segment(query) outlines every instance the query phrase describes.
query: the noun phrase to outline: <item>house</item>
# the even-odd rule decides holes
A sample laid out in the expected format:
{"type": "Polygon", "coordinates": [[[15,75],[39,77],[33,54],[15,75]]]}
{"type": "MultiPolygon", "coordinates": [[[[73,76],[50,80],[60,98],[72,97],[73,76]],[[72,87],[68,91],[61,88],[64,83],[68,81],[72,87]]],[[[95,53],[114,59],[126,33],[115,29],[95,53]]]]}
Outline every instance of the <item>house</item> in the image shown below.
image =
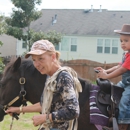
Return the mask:
{"type": "MultiPolygon", "coordinates": [[[[123,51],[120,46],[120,42],[119,35],[114,33],[114,30],[119,29],[121,29],[122,25],[125,24],[130,24],[130,20],[129,15],[130,15],[130,11],[110,11],[106,9],[95,9],[92,8],[88,9],[42,9],[42,17],[41,17],[37,20],[31,23],[31,24],[30,28],[36,31],[40,31],[47,32],[51,30],[54,30],[63,34],[63,38],[61,42],[57,45],[56,44],[56,49],[61,52],[61,59],[64,60],[82,59],[86,59],[95,61],[103,63],[105,62],[108,63],[113,63],[120,62],[122,59],[122,55],[123,51]]],[[[22,54],[25,50],[25,48],[22,49],[23,44],[18,44],[17,47],[17,55],[18,55],[22,54]]]]}
{"type": "Polygon", "coordinates": [[[17,49],[17,39],[11,36],[5,35],[7,34],[4,34],[0,35],[0,40],[3,44],[0,48],[0,56],[2,57],[11,56],[15,56],[17,52],[16,47],[17,49]]]}

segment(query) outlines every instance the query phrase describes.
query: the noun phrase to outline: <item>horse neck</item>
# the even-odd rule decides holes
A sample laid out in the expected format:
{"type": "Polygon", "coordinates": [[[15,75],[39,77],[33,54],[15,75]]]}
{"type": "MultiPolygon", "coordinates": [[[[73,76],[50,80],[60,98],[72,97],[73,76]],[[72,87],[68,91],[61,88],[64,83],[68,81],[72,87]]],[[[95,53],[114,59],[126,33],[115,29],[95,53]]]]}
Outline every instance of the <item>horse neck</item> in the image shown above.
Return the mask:
{"type": "Polygon", "coordinates": [[[33,104],[39,102],[44,88],[46,80],[46,75],[36,74],[34,74],[34,76],[27,77],[26,79],[26,83],[25,88],[27,92],[26,99],[33,104]]]}

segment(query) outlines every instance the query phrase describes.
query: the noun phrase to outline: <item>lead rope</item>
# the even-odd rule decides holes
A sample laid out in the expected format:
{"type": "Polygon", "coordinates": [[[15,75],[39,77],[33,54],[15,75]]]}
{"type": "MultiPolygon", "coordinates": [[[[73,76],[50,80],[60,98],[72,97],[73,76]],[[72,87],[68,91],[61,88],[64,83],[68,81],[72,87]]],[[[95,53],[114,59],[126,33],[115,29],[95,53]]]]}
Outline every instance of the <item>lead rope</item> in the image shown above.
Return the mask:
{"type": "Polygon", "coordinates": [[[10,126],[10,130],[12,130],[13,123],[14,119],[13,115],[12,117],[12,120],[10,126]]]}

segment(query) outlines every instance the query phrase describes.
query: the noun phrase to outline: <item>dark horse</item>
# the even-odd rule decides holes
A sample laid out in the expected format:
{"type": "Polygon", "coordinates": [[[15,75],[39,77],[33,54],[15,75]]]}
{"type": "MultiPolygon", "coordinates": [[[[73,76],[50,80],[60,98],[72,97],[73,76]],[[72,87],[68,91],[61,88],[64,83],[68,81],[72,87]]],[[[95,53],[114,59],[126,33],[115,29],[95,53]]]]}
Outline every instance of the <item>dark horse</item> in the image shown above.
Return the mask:
{"type": "MultiPolygon", "coordinates": [[[[3,106],[9,104],[14,98],[18,96],[21,90],[21,86],[24,84],[20,84],[19,81],[21,77],[24,77],[26,81],[25,80],[24,88],[26,91],[25,99],[33,104],[39,102],[41,94],[42,94],[46,79],[46,75],[41,75],[35,68],[31,60],[21,60],[21,58],[18,58],[16,61],[8,63],[4,71],[3,76],[1,80],[0,87],[0,105],[3,106]]],[[[78,126],[78,130],[97,130],[95,126],[94,125],[89,123],[89,90],[90,84],[87,82],[81,79],[80,81],[83,87],[83,91],[79,96],[80,109],[81,111],[79,118],[78,126]]],[[[20,106],[23,102],[21,96],[19,99],[12,104],[12,106],[20,106]]],[[[2,121],[5,115],[5,113],[2,107],[0,107],[0,121],[2,121]]]]}
{"type": "MultiPolygon", "coordinates": [[[[33,104],[38,102],[40,101],[40,97],[43,91],[44,86],[46,81],[46,75],[41,75],[35,68],[31,60],[25,60],[24,58],[22,61],[20,57],[15,60],[9,63],[8,64],[5,68],[0,84],[0,121],[1,121],[5,118],[3,117],[7,114],[3,111],[6,109],[10,106],[21,106],[22,103],[23,105],[23,99],[25,99],[33,104]]],[[[80,115],[78,119],[78,130],[97,130],[97,129],[94,124],[90,124],[90,117],[89,98],[89,90],[92,84],[88,81],[79,78],[80,81],[82,86],[83,91],[79,95],[80,115]]]]}

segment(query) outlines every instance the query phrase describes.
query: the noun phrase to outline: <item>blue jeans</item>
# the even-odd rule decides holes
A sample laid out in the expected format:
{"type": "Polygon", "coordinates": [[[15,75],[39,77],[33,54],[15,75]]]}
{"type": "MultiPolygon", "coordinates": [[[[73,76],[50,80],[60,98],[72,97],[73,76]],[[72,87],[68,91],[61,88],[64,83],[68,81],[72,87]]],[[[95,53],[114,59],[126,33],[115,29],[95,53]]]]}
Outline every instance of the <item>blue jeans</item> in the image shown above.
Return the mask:
{"type": "Polygon", "coordinates": [[[122,88],[124,88],[124,93],[123,91],[122,95],[119,105],[119,110],[118,123],[121,124],[130,124],[130,85],[127,85],[123,84],[121,81],[116,85],[122,88]]]}

